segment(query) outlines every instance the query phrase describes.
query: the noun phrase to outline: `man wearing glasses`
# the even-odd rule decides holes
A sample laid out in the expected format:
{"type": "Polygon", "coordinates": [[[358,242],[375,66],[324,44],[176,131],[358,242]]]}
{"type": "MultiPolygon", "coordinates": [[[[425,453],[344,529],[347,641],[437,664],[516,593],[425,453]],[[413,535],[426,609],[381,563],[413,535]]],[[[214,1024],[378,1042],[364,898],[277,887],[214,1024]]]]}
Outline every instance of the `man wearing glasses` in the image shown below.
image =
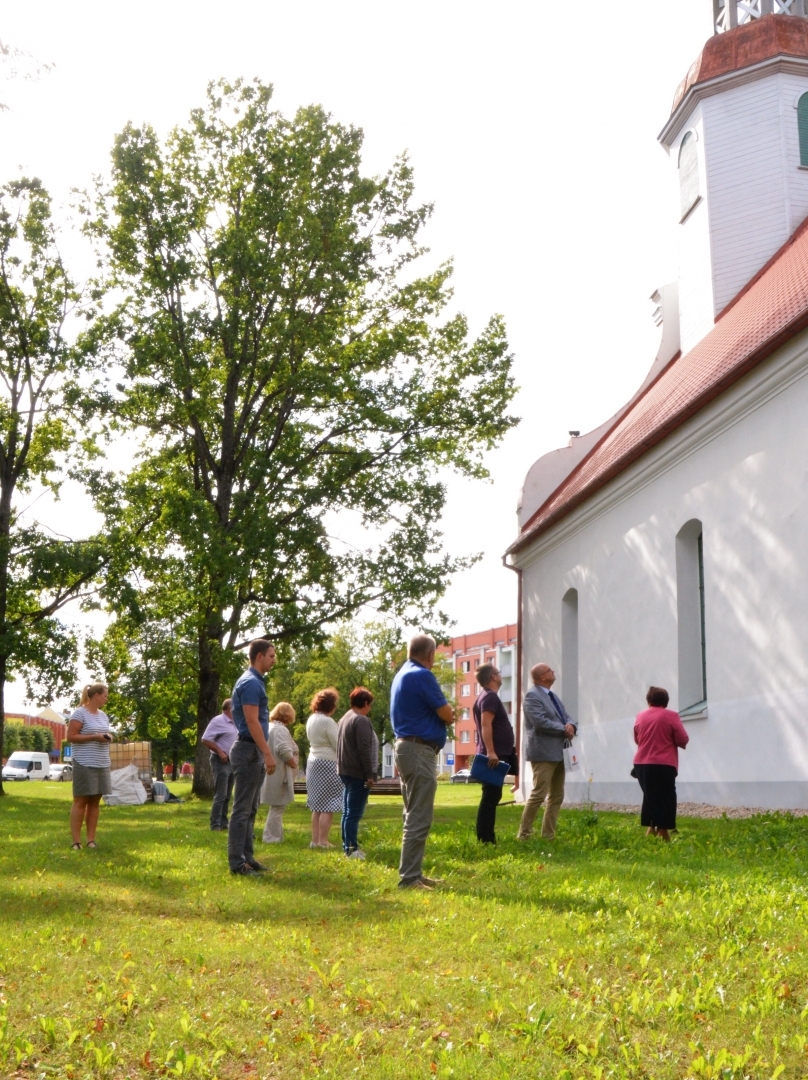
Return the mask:
{"type": "Polygon", "coordinates": [[[523,706],[523,718],[526,737],[525,756],[531,764],[533,775],[533,789],[524,807],[517,839],[523,841],[530,839],[535,819],[541,806],[546,803],[542,822],[541,837],[550,840],[554,838],[559,813],[564,797],[565,773],[563,750],[565,740],[574,738],[578,727],[569,715],[560,699],[550,690],[555,681],[555,673],[547,664],[539,663],[530,670],[534,685],[525,696],[523,706]]]}

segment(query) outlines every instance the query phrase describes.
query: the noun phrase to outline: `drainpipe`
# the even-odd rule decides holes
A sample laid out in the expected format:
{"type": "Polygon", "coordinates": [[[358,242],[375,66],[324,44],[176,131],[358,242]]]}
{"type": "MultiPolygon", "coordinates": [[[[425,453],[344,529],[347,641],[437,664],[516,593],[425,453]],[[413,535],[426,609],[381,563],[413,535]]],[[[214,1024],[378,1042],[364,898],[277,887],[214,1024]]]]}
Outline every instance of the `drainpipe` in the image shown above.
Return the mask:
{"type": "Polygon", "coordinates": [[[502,555],[502,563],[505,568],[516,573],[518,580],[517,623],[517,643],[514,702],[516,724],[515,725],[515,738],[520,758],[519,766],[520,770],[520,783],[521,785],[523,768],[521,739],[522,701],[522,665],[523,643],[523,615],[522,568],[511,565],[507,562],[507,555],[502,555]]]}

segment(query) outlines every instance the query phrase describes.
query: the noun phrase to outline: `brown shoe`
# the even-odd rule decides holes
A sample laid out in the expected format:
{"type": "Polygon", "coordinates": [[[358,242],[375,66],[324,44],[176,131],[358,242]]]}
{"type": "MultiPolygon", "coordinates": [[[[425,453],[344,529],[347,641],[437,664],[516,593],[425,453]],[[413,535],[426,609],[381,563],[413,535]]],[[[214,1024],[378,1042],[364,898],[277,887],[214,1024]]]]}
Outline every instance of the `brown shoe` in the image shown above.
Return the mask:
{"type": "Polygon", "coordinates": [[[434,891],[432,886],[427,884],[424,879],[417,879],[412,882],[400,882],[397,888],[401,889],[427,891],[434,891]]]}
{"type": "Polygon", "coordinates": [[[422,874],[419,880],[424,884],[431,889],[438,888],[444,884],[444,879],[432,879],[422,874]]]}

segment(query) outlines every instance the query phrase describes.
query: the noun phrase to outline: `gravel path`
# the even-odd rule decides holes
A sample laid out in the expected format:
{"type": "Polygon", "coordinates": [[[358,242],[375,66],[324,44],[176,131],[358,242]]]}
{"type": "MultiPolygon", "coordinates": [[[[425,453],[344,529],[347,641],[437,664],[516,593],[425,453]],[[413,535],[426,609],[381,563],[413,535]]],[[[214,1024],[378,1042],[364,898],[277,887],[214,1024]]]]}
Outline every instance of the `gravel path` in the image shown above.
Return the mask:
{"type": "MultiPolygon", "coordinates": [[[[684,817],[711,818],[719,818],[724,815],[731,819],[746,818],[763,814],[769,814],[777,812],[790,814],[795,817],[801,817],[808,816],[808,809],[803,808],[775,811],[769,808],[739,807],[725,807],[699,803],[679,802],[677,809],[677,815],[684,817]]],[[[635,814],[639,814],[639,805],[612,804],[608,803],[592,803],[592,810],[611,811],[635,814]]],[[[586,804],[570,804],[570,808],[585,808],[586,804]]]]}

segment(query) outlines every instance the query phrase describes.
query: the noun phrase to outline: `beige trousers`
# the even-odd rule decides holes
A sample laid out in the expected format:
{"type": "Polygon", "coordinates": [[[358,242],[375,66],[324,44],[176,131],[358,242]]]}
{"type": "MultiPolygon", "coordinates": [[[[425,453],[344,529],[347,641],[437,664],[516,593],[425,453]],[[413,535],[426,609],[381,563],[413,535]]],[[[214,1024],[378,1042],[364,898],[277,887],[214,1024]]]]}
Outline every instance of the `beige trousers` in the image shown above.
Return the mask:
{"type": "Polygon", "coordinates": [[[558,762],[545,761],[531,762],[533,777],[533,788],[524,808],[521,820],[517,839],[528,839],[532,834],[534,822],[541,806],[546,803],[542,822],[541,837],[548,839],[554,838],[560,809],[564,799],[565,769],[563,760],[558,762]]]}
{"type": "Polygon", "coordinates": [[[286,805],[270,805],[263,833],[263,843],[279,843],[283,841],[283,829],[282,818],[286,805]]]}

